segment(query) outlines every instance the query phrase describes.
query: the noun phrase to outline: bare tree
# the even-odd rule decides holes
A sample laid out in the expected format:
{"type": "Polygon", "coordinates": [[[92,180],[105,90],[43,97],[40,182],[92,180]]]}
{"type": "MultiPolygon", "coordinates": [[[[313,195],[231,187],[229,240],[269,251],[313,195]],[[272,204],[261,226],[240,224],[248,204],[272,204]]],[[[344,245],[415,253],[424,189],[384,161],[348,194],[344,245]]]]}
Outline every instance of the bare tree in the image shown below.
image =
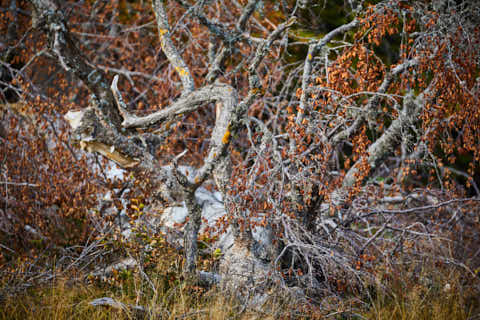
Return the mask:
{"type": "MultiPolygon", "coordinates": [[[[181,96],[168,107],[143,117],[136,116],[130,113],[117,86],[119,76],[115,76],[111,85],[103,71],[89,63],[81,54],[66,22],[66,17],[53,1],[32,1],[36,12],[35,27],[40,28],[47,34],[49,49],[64,69],[82,80],[93,94],[90,105],[79,111],[68,113],[66,117],[72,126],[72,136],[82,147],[90,152],[97,152],[116,162],[123,167],[148,173],[154,182],[158,190],[154,195],[166,199],[179,199],[185,201],[189,211],[189,221],[186,228],[185,239],[186,262],[185,271],[194,274],[197,257],[197,237],[201,221],[201,209],[194,196],[195,191],[212,173],[219,189],[226,192],[230,177],[230,162],[227,151],[231,139],[241,127],[247,111],[260,91],[260,83],[256,74],[258,66],[273,44],[295,20],[291,19],[280,25],[265,39],[257,39],[255,52],[247,65],[250,87],[248,94],[241,101],[235,88],[225,83],[214,82],[215,76],[210,76],[208,82],[212,83],[196,89],[192,74],[172,41],[171,32],[165,5],[162,1],[153,1],[152,8],[155,14],[161,47],[169,62],[178,74],[182,84],[181,96]],[[209,149],[201,167],[196,173],[193,179],[189,179],[176,168],[177,161],[186,151],[173,158],[174,169],[171,173],[164,170],[156,159],[155,151],[162,140],[153,133],[138,134],[133,128],[148,129],[176,116],[193,111],[202,106],[213,102],[217,103],[216,121],[210,138],[209,149]]],[[[251,1],[243,10],[235,29],[231,31],[220,24],[208,20],[200,11],[201,5],[197,4],[198,8],[191,7],[186,3],[180,3],[194,12],[195,16],[208,27],[213,34],[224,41],[225,46],[215,57],[211,66],[213,72],[220,67],[233,42],[243,38],[242,32],[256,5],[256,1],[251,1]]]]}

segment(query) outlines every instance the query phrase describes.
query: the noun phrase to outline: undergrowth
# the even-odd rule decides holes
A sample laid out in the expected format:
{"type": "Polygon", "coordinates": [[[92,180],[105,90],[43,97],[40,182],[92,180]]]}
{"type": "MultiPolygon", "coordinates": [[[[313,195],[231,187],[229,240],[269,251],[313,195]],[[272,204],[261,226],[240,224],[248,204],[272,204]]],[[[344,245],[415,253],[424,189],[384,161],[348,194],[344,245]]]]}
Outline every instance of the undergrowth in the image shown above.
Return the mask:
{"type": "MultiPolygon", "coordinates": [[[[164,234],[154,233],[144,228],[136,228],[134,236],[127,241],[116,233],[95,238],[86,245],[66,249],[41,243],[20,254],[3,254],[0,267],[0,319],[77,319],[84,320],[111,319],[375,319],[379,320],[396,319],[407,320],[436,319],[455,320],[480,319],[480,282],[477,275],[465,271],[461,266],[423,258],[416,261],[399,257],[396,261],[401,263],[385,265],[379,263],[371,272],[375,279],[365,283],[363,287],[353,291],[344,290],[340,285],[337,290],[315,300],[305,299],[294,301],[280,290],[270,290],[271,298],[262,306],[247,306],[235,298],[235,294],[227,293],[218,287],[193,282],[182,275],[184,261],[183,252],[168,242],[164,234]],[[102,275],[94,275],[98,270],[126,258],[134,258],[136,266],[102,275]],[[104,296],[124,305],[121,309],[108,306],[92,306],[91,302],[104,296]],[[141,306],[142,311],[133,311],[135,306],[141,306]]],[[[199,237],[200,256],[197,263],[199,270],[217,272],[221,252],[206,250],[212,239],[199,237]]]]}
{"type": "MultiPolygon", "coordinates": [[[[438,265],[424,260],[415,265],[400,266],[386,274],[379,274],[375,284],[366,285],[363,291],[356,295],[340,293],[316,302],[306,301],[301,304],[278,295],[261,308],[247,308],[232,296],[215,287],[208,287],[185,280],[181,273],[183,259],[181,253],[166,245],[155,247],[156,240],[153,247],[157,249],[150,252],[149,257],[136,257],[138,261],[157,261],[156,265],[149,262],[130,270],[117,271],[105,278],[88,277],[88,269],[76,268],[63,269],[45,257],[42,263],[57,268],[48,270],[52,276],[14,293],[8,293],[7,286],[12,284],[13,267],[27,269],[32,267],[29,259],[18,259],[10,266],[10,274],[4,270],[1,281],[0,319],[83,319],[87,320],[108,319],[328,319],[444,319],[463,320],[480,318],[480,306],[477,280],[459,268],[449,265],[438,265]],[[118,309],[107,306],[91,306],[90,301],[107,296],[127,306],[141,306],[145,309],[140,313],[131,312],[132,308],[118,309]]],[[[203,256],[199,264],[214,266],[216,257],[203,256]],[[210,262],[202,264],[202,259],[210,262]]],[[[131,248],[122,247],[123,253],[134,253],[131,248]]],[[[120,254],[118,247],[114,254],[120,254]]]]}

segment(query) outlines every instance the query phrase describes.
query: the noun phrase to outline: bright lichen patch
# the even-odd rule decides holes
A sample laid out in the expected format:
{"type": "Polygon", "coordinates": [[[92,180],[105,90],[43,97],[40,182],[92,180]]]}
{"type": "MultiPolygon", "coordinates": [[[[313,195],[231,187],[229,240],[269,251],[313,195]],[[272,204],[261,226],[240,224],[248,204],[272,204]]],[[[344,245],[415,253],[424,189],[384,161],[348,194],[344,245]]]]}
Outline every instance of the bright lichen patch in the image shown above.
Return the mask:
{"type": "Polygon", "coordinates": [[[222,143],[224,144],[228,144],[230,140],[231,134],[231,133],[229,129],[228,128],[224,135],[222,139],[222,143]]]}
{"type": "Polygon", "coordinates": [[[166,29],[160,28],[159,31],[160,36],[162,36],[162,37],[169,31],[166,29]]]}

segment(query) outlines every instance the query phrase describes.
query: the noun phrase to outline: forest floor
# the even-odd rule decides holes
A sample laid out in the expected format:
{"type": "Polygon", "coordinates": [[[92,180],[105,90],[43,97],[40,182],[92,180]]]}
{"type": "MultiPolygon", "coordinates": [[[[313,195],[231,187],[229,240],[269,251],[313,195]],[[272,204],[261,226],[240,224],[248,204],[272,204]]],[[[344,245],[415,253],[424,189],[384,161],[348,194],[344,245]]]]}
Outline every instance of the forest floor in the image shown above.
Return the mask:
{"type": "MultiPolygon", "coordinates": [[[[0,319],[221,319],[443,319],[447,320],[464,319],[480,319],[480,304],[479,279],[467,274],[459,266],[437,264],[424,261],[416,265],[403,266],[379,272],[377,282],[355,290],[346,286],[338,286],[336,291],[322,297],[313,298],[301,302],[289,300],[278,291],[273,290],[271,297],[265,305],[248,307],[219,288],[203,286],[184,280],[181,271],[183,260],[182,253],[164,244],[155,247],[148,256],[136,256],[132,248],[103,246],[103,259],[113,261],[121,256],[133,256],[143,264],[129,269],[117,270],[106,276],[91,276],[95,261],[83,264],[79,261],[86,249],[79,250],[76,258],[72,252],[70,263],[66,263],[65,251],[62,259],[51,249],[6,262],[0,269],[0,319]],[[110,305],[93,306],[92,302],[100,298],[108,298],[110,305]]],[[[201,256],[198,266],[205,270],[214,270],[218,263],[218,256],[201,256]]]]}

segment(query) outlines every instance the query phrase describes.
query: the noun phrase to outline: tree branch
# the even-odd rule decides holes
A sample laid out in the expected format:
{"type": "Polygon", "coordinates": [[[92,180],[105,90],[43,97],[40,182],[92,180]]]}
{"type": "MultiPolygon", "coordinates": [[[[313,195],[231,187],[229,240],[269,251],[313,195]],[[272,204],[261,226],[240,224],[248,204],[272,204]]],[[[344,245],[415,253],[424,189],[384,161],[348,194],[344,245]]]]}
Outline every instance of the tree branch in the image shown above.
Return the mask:
{"type": "Polygon", "coordinates": [[[216,101],[222,101],[223,105],[231,106],[235,105],[238,99],[235,89],[228,85],[224,84],[212,84],[189,93],[181,97],[170,106],[159,111],[143,117],[137,117],[133,115],[124,114],[124,120],[122,124],[125,128],[142,127],[149,127],[170,117],[171,117],[193,111],[203,104],[216,101]]]}
{"type": "MultiPolygon", "coordinates": [[[[428,90],[428,89],[414,99],[411,92],[404,99],[404,106],[398,118],[393,121],[389,127],[367,150],[368,157],[366,159],[371,169],[375,168],[379,160],[385,157],[385,155],[392,151],[392,149],[401,134],[402,130],[415,122],[423,108],[428,90]]],[[[352,187],[357,180],[359,172],[359,168],[365,159],[362,157],[353,165],[347,173],[343,181],[343,187],[352,187]]]]}
{"type": "Polygon", "coordinates": [[[114,99],[112,93],[109,88],[108,81],[104,72],[89,64],[86,58],[82,56],[75,44],[76,41],[69,31],[66,23],[66,19],[62,11],[56,5],[52,0],[30,0],[34,7],[37,16],[34,22],[35,27],[43,29],[46,33],[48,37],[48,47],[57,57],[61,65],[66,72],[71,72],[79,78],[99,100],[98,108],[101,112],[106,123],[113,124],[114,129],[119,128],[121,118],[114,104],[114,99]]]}
{"type": "Polygon", "coordinates": [[[178,52],[171,39],[170,30],[168,19],[163,2],[163,0],[154,0],[152,3],[152,7],[155,14],[161,45],[163,51],[181,79],[183,86],[183,95],[190,93],[195,89],[193,77],[188,67],[178,52]]]}
{"type": "Polygon", "coordinates": [[[305,113],[307,92],[311,74],[312,70],[312,62],[316,53],[322,49],[325,45],[338,35],[346,32],[354,28],[359,25],[359,21],[356,19],[349,23],[341,26],[331,31],[318,41],[310,44],[308,50],[307,56],[304,63],[304,67],[302,79],[302,92],[300,100],[299,110],[297,114],[296,121],[297,125],[301,123],[304,117],[305,113]]]}
{"type": "Polygon", "coordinates": [[[333,146],[348,138],[357,131],[367,118],[372,109],[376,107],[382,94],[386,92],[390,86],[395,76],[399,75],[401,73],[407,69],[414,66],[418,65],[418,60],[414,59],[411,59],[393,68],[390,72],[386,74],[382,83],[378,89],[374,94],[368,101],[366,106],[362,112],[357,116],[352,125],[334,135],[330,140],[333,146]]]}

